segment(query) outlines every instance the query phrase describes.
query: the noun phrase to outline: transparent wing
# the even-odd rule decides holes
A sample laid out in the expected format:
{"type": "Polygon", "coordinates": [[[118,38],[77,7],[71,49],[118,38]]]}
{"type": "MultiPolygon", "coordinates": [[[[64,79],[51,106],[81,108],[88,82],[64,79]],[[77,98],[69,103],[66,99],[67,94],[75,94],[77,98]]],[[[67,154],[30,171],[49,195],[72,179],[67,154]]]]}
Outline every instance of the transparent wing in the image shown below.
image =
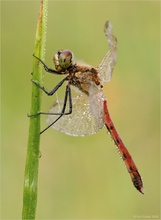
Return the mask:
{"type": "Polygon", "coordinates": [[[93,82],[91,82],[89,88],[89,102],[91,111],[95,118],[97,126],[99,127],[103,125],[104,123],[104,116],[103,103],[105,99],[105,97],[102,91],[102,87],[101,89],[98,85],[97,87],[93,82]]]}
{"type": "MultiPolygon", "coordinates": [[[[75,136],[86,136],[94,134],[103,127],[104,124],[102,111],[103,111],[103,102],[101,99],[98,104],[96,99],[100,98],[98,94],[94,99],[94,95],[91,95],[91,101],[89,102],[90,97],[82,93],[80,94],[74,98],[72,98],[72,114],[63,116],[51,127],[54,129],[64,133],[68,135],[75,136]],[[92,109],[95,109],[101,106],[102,110],[98,110],[98,111],[92,109]],[[91,108],[91,106],[90,106],[92,102],[95,102],[91,105],[93,106],[97,103],[96,107],[91,108]],[[102,102],[100,106],[100,101],[102,102]]],[[[49,113],[60,113],[62,110],[63,104],[63,100],[59,100],[54,103],[54,104],[50,110],[49,113]]],[[[57,115],[48,115],[47,119],[47,123],[50,124],[59,116],[57,115]]],[[[68,112],[69,107],[67,106],[66,112],[68,112]]]]}
{"type": "Polygon", "coordinates": [[[100,64],[98,68],[98,70],[99,76],[102,82],[107,82],[111,80],[113,69],[115,65],[117,56],[117,40],[115,36],[113,36],[112,31],[112,25],[110,21],[108,21],[105,23],[104,32],[105,33],[108,43],[109,47],[109,51],[108,51],[103,59],[100,64]]]}

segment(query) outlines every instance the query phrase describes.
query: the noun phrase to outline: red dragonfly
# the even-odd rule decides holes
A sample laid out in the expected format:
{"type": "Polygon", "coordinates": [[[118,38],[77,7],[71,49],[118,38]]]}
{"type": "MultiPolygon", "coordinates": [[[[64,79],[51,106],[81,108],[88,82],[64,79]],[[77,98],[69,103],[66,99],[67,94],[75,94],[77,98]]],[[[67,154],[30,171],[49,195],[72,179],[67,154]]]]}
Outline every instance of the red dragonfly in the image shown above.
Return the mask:
{"type": "Polygon", "coordinates": [[[36,81],[32,80],[32,82],[50,96],[54,94],[66,80],[67,82],[64,100],[57,100],[53,105],[48,113],[40,112],[30,116],[34,116],[40,114],[44,114],[48,115],[47,122],[50,125],[42,131],[41,134],[50,127],[66,134],[73,136],[84,136],[94,134],[104,126],[106,127],[117,147],[131,177],[133,183],[137,190],[144,194],[143,182],[136,166],[130,154],[118,134],[110,117],[106,99],[103,93],[103,83],[110,81],[116,61],[117,53],[117,39],[112,33],[112,25],[110,21],[106,21],[104,28],[104,32],[108,42],[109,47],[109,51],[108,51],[98,67],[94,67],[75,60],[72,52],[68,50],[60,50],[54,55],[53,59],[55,66],[55,70],[47,67],[47,66],[44,62],[34,55],[34,57],[42,63],[46,72],[59,75],[66,75],[49,93],[44,87],[40,85],[36,81]],[[71,87],[76,91],[77,95],[76,97],[72,97],[71,92],[71,87]]]}

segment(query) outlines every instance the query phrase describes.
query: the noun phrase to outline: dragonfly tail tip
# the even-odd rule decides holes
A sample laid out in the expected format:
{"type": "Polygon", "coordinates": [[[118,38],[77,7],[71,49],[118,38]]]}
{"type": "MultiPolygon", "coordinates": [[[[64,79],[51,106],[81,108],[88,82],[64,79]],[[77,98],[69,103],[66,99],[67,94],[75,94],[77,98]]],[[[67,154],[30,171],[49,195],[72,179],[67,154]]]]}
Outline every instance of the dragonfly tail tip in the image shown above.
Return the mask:
{"type": "Polygon", "coordinates": [[[139,191],[142,193],[140,194],[144,194],[144,188],[142,186],[139,191]]]}

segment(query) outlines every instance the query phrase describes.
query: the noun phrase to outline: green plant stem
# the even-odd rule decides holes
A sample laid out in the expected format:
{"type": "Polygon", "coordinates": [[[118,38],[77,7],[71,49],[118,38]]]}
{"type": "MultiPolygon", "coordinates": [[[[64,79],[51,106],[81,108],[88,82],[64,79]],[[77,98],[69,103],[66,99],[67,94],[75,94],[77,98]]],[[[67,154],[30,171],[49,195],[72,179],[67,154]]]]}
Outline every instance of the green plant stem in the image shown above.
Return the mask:
{"type": "MultiPolygon", "coordinates": [[[[40,133],[40,115],[30,117],[29,134],[28,139],[28,143],[26,160],[25,173],[24,181],[23,202],[22,219],[35,219],[37,202],[38,180],[39,153],[40,133]]],[[[38,21],[36,35],[34,54],[39,58],[44,59],[45,43],[46,30],[47,16],[47,0],[42,0],[41,2],[38,21]]],[[[32,83],[32,89],[31,106],[30,115],[34,114],[40,111],[41,101],[41,90],[36,86],[32,83]]],[[[42,84],[42,79],[43,73],[42,64],[39,68],[38,62],[39,63],[37,59],[34,59],[33,66],[33,79],[39,82],[39,84],[42,84]]]]}

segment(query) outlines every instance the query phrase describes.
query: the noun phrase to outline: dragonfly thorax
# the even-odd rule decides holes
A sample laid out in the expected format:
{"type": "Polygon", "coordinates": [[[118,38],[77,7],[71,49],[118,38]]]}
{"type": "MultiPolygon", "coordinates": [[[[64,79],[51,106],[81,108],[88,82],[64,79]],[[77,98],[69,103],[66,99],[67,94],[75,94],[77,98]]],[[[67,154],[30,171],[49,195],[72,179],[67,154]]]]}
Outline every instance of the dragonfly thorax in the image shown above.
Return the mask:
{"type": "Polygon", "coordinates": [[[92,84],[93,85],[97,86],[101,88],[103,87],[100,82],[100,78],[99,78],[97,69],[91,66],[87,65],[80,65],[77,63],[72,65],[72,68],[69,68],[68,73],[69,75],[67,79],[68,80],[70,85],[72,85],[76,87],[81,91],[86,94],[89,95],[89,88],[92,84]]]}

